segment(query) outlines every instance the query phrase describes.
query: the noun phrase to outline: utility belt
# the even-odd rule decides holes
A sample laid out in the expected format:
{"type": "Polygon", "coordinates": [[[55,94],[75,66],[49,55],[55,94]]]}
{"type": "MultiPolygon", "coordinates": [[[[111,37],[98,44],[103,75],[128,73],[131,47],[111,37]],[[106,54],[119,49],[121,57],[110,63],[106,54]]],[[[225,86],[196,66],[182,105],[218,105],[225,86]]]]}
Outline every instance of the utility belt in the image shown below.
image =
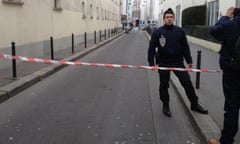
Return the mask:
{"type": "Polygon", "coordinates": [[[167,57],[159,57],[159,55],[156,55],[155,58],[155,63],[158,64],[171,64],[176,65],[184,63],[183,62],[183,58],[169,57],[165,58],[167,57]]]}

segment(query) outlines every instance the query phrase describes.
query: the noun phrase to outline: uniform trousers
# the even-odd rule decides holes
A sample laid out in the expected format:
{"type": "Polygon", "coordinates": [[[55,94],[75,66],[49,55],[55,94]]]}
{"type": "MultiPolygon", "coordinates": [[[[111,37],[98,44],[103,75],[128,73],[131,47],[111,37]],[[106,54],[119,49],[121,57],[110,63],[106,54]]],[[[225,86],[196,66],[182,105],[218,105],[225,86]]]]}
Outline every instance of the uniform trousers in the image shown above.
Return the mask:
{"type": "MultiPolygon", "coordinates": [[[[197,97],[191,81],[189,73],[186,71],[174,71],[172,72],[176,75],[184,89],[187,96],[191,103],[191,105],[197,105],[198,103],[198,97],[197,97]]],[[[170,76],[171,71],[163,70],[159,70],[159,78],[160,80],[159,93],[161,101],[165,104],[169,104],[169,92],[168,92],[170,76]]],[[[183,62],[178,62],[174,63],[159,63],[159,67],[172,67],[185,68],[183,62]]]]}
{"type": "Polygon", "coordinates": [[[234,138],[238,130],[239,108],[240,110],[240,73],[223,72],[223,90],[225,99],[224,108],[225,113],[224,114],[224,120],[221,138],[220,137],[220,142],[223,144],[233,144],[234,140],[234,138]]]}

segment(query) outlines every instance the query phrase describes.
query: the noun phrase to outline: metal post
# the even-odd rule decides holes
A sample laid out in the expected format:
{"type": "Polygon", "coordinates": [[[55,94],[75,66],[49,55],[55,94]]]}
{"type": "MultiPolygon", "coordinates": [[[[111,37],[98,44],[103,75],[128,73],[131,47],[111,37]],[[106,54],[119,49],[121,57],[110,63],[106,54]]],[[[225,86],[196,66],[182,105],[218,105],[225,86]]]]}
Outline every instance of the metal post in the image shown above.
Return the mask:
{"type": "MultiPolygon", "coordinates": [[[[12,59],[12,74],[13,78],[16,78],[17,77],[16,66],[16,59],[12,59]]],[[[15,43],[16,42],[12,42],[12,56],[16,56],[15,43]]]]}
{"type": "Polygon", "coordinates": [[[105,41],[106,39],[106,28],[104,31],[105,41]]]}
{"type": "Polygon", "coordinates": [[[51,35],[50,39],[51,51],[51,58],[53,61],[54,57],[54,50],[53,41],[53,37],[51,35]]]}
{"type": "Polygon", "coordinates": [[[96,40],[96,31],[94,31],[94,43],[96,44],[97,43],[96,40]]]}
{"type": "Polygon", "coordinates": [[[99,39],[101,43],[101,29],[99,32],[99,39]]]}
{"type": "Polygon", "coordinates": [[[84,35],[85,39],[85,48],[87,48],[87,33],[85,31],[84,35]]]}
{"type": "MultiPolygon", "coordinates": [[[[197,55],[197,69],[201,69],[201,50],[198,50],[197,55]]],[[[200,87],[200,72],[197,72],[196,75],[196,89],[199,89],[200,87]]]]}
{"type": "Polygon", "coordinates": [[[74,52],[74,34],[72,32],[72,55],[74,52]]]}

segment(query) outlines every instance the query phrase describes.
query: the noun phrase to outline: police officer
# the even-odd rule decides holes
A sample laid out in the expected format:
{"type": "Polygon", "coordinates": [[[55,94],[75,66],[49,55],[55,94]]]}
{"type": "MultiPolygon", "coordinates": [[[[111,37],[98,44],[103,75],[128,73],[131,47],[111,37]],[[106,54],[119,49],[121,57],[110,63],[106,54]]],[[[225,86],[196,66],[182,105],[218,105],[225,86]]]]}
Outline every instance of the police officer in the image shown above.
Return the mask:
{"type": "Polygon", "coordinates": [[[240,9],[238,8],[230,7],[227,11],[226,15],[221,17],[219,21],[214,25],[216,26],[211,27],[210,32],[215,38],[222,42],[222,45],[220,53],[220,66],[223,71],[222,83],[225,100],[224,107],[225,112],[224,117],[223,129],[222,130],[220,140],[211,139],[208,143],[211,144],[233,144],[234,140],[234,138],[238,130],[238,124],[240,104],[240,72],[233,69],[232,70],[231,63],[231,56],[233,53],[233,49],[237,39],[240,34],[240,9]]]}
{"type": "MultiPolygon", "coordinates": [[[[155,66],[155,57],[157,58],[157,62],[160,67],[175,67],[184,68],[184,58],[191,69],[192,67],[192,58],[191,58],[189,46],[187,42],[186,36],[184,32],[180,27],[173,25],[175,17],[174,11],[170,8],[164,12],[163,19],[164,25],[154,31],[151,37],[150,44],[148,51],[148,61],[150,66],[155,66]]],[[[185,91],[187,96],[191,103],[191,110],[204,114],[208,114],[208,110],[204,109],[198,102],[198,98],[192,85],[188,72],[182,71],[173,71],[178,78],[185,91]]],[[[168,92],[170,75],[170,71],[159,70],[159,74],[160,82],[159,90],[160,98],[163,103],[163,114],[167,116],[167,117],[171,117],[171,112],[169,106],[169,94],[168,92]]]]}

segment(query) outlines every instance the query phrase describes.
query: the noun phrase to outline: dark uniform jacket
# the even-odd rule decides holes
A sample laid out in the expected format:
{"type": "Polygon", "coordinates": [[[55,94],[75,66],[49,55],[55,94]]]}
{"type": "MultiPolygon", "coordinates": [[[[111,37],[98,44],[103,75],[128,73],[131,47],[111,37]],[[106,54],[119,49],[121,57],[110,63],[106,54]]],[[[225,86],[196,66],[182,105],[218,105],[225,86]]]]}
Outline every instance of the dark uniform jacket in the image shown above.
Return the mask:
{"type": "Polygon", "coordinates": [[[159,63],[169,64],[174,63],[183,63],[183,59],[185,58],[186,62],[189,64],[193,63],[192,62],[192,58],[191,58],[189,46],[187,42],[186,36],[184,32],[180,27],[172,25],[170,26],[165,25],[161,27],[154,31],[151,37],[150,44],[148,51],[148,61],[150,66],[154,66],[155,64],[155,56],[157,56],[158,62],[159,63]]]}
{"type": "Polygon", "coordinates": [[[226,72],[228,71],[232,71],[231,64],[231,58],[233,51],[234,46],[236,42],[237,38],[240,33],[240,16],[235,17],[234,19],[230,19],[230,18],[226,16],[222,16],[219,21],[214,25],[216,26],[211,27],[210,32],[216,39],[222,42],[222,44],[220,52],[220,59],[219,61],[221,69],[226,72]]]}

